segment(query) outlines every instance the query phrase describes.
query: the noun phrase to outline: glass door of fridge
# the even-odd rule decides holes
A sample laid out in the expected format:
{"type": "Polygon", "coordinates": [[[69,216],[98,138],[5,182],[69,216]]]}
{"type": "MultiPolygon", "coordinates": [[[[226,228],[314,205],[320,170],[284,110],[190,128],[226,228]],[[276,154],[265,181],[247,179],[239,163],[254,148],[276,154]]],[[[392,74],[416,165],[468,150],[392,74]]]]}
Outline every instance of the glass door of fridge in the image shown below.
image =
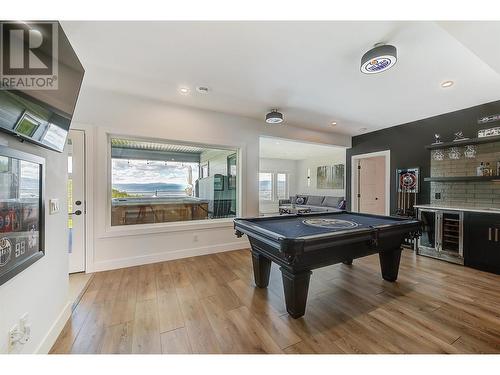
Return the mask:
{"type": "Polygon", "coordinates": [[[422,234],[419,240],[419,247],[436,250],[438,243],[436,227],[437,217],[437,212],[430,210],[419,210],[419,218],[423,224],[422,234]]]}
{"type": "Polygon", "coordinates": [[[441,236],[440,244],[440,251],[447,253],[448,255],[461,257],[463,252],[462,250],[463,244],[463,212],[445,212],[442,213],[442,217],[439,223],[441,236]]]}

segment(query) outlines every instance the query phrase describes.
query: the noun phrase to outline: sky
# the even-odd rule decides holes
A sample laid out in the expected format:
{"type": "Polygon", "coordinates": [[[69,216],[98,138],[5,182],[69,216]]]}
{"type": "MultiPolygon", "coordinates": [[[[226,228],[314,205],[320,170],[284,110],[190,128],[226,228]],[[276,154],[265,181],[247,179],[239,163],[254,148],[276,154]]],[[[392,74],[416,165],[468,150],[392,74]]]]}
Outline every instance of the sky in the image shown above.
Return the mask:
{"type": "Polygon", "coordinates": [[[188,166],[192,167],[193,174],[192,183],[198,178],[198,163],[185,163],[175,162],[153,161],[140,160],[112,159],[112,184],[148,183],[173,183],[185,185],[188,184],[188,166]]]}
{"type": "Polygon", "coordinates": [[[20,168],[21,180],[26,179],[26,178],[32,180],[38,180],[39,178],[39,164],[29,162],[22,160],[20,162],[20,168]]]}

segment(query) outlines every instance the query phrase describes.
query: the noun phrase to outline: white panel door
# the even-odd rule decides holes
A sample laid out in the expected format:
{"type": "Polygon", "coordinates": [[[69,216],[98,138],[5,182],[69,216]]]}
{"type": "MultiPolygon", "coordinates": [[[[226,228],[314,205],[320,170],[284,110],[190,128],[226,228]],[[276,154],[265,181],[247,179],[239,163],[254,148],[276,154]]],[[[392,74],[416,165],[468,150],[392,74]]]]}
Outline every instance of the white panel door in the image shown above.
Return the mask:
{"type": "Polygon", "coordinates": [[[385,156],[378,156],[359,160],[359,195],[360,193],[359,202],[360,212],[374,214],[385,215],[385,178],[386,174],[385,167],[385,156]]]}
{"type": "Polygon", "coordinates": [[[73,273],[85,271],[85,170],[84,155],[85,135],[83,131],[75,130],[71,130],[69,134],[68,142],[67,146],[68,150],[68,180],[67,184],[68,194],[68,219],[69,237],[68,242],[69,264],[69,272],[73,273]]]}

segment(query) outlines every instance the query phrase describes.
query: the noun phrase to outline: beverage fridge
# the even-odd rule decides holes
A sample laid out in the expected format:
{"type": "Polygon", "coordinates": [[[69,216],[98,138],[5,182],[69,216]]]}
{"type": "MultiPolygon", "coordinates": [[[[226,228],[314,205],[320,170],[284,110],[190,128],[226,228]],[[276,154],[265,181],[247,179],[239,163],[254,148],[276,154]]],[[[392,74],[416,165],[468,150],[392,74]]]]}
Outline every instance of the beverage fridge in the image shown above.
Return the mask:
{"type": "Polygon", "coordinates": [[[422,221],[423,225],[422,234],[417,243],[417,253],[422,255],[440,259],[459,264],[464,264],[463,253],[463,234],[464,230],[463,225],[464,214],[460,211],[443,210],[435,209],[418,209],[418,218],[422,221]]]}

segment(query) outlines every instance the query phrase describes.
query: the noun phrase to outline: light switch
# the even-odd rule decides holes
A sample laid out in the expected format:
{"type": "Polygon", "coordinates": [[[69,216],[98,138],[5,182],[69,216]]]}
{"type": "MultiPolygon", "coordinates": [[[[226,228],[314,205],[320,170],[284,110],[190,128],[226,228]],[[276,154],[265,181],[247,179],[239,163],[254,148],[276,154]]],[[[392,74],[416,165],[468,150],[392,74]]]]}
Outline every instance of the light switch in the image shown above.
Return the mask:
{"type": "Polygon", "coordinates": [[[59,212],[60,210],[59,203],[59,199],[54,198],[49,200],[49,214],[55,214],[59,212]]]}

